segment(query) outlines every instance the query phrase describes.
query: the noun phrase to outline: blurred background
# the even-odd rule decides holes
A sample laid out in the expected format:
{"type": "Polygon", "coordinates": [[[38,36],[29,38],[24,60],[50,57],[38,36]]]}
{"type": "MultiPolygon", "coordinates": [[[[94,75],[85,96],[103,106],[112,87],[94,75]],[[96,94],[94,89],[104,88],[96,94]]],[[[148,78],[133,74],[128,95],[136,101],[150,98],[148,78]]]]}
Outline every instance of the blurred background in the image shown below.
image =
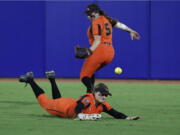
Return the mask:
{"type": "MultiPolygon", "coordinates": [[[[58,77],[69,78],[78,78],[83,60],[76,59],[74,56],[74,46],[78,44],[82,46],[89,47],[87,36],[87,29],[90,23],[84,13],[83,13],[87,5],[92,3],[95,1],[79,1],[75,0],[67,1],[42,1],[0,1],[0,78],[15,78],[29,71],[33,71],[37,77],[44,77],[44,72],[47,70],[55,70],[58,77]]],[[[137,31],[141,35],[141,39],[138,41],[134,40],[132,41],[128,33],[118,29],[113,29],[113,42],[115,50],[115,57],[112,63],[100,71],[96,75],[97,78],[125,79],[168,79],[176,80],[180,79],[180,38],[179,34],[180,28],[180,2],[176,1],[109,1],[95,0],[107,14],[114,18],[116,18],[131,28],[137,31]],[[114,74],[114,68],[118,66],[122,67],[123,71],[121,75],[114,74]]]]}

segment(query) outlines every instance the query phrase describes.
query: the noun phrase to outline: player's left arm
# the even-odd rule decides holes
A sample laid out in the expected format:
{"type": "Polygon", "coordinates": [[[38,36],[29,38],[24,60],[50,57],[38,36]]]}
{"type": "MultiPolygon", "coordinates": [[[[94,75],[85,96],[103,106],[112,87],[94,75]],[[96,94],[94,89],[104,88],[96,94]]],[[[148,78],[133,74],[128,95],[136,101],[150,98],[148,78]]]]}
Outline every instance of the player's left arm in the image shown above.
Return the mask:
{"type": "Polygon", "coordinates": [[[132,117],[125,115],[127,114],[125,114],[114,109],[108,104],[105,104],[103,107],[103,111],[108,114],[117,119],[121,119],[132,120],[137,120],[141,117],[137,116],[130,116],[132,117]]]}
{"type": "Polygon", "coordinates": [[[119,112],[112,108],[113,109],[107,110],[107,109],[103,111],[106,113],[112,116],[117,119],[126,119],[128,116],[123,113],[119,112]]]}
{"type": "Polygon", "coordinates": [[[126,114],[119,112],[116,110],[112,108],[113,109],[111,109],[107,111],[104,111],[107,113],[117,119],[121,119],[132,120],[137,120],[141,117],[137,116],[127,116],[126,114]]]}
{"type": "Polygon", "coordinates": [[[139,33],[129,27],[118,20],[111,17],[106,14],[103,15],[108,19],[112,26],[113,27],[115,27],[121,29],[130,33],[130,36],[132,40],[135,39],[139,40],[140,38],[140,37],[139,33]]]}
{"type": "Polygon", "coordinates": [[[139,33],[132,29],[126,25],[122,23],[119,21],[118,20],[114,26],[115,27],[123,30],[129,32],[130,36],[132,40],[134,39],[139,40],[140,38],[140,37],[139,33]]]}

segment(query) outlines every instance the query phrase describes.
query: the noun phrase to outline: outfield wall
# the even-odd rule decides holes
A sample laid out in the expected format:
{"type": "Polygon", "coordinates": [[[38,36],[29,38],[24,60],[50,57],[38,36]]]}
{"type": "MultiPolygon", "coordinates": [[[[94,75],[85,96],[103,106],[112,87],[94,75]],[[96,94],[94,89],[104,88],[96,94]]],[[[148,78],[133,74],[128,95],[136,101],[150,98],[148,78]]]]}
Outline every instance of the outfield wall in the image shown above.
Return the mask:
{"type": "MultiPolygon", "coordinates": [[[[18,77],[19,75],[28,71],[34,71],[37,77],[44,77],[44,71],[54,69],[57,73],[57,77],[73,78],[79,77],[79,72],[83,61],[74,58],[74,45],[78,44],[88,46],[86,31],[89,23],[83,12],[87,4],[91,4],[91,1],[77,1],[34,1],[25,2],[21,1],[17,2],[4,2],[0,1],[0,47],[0,59],[1,63],[0,70],[0,77],[18,77]]],[[[114,47],[116,51],[115,57],[112,63],[97,73],[97,77],[102,78],[120,78],[127,79],[131,78],[144,79],[180,79],[180,45],[179,47],[180,41],[179,35],[180,25],[180,2],[172,1],[174,2],[162,1],[157,2],[141,1],[114,1],[112,2],[98,1],[99,4],[109,15],[118,19],[139,32],[141,36],[141,40],[137,41],[131,41],[128,33],[120,30],[114,29],[113,37],[114,47]],[[113,71],[115,66],[121,66],[124,70],[123,74],[119,76],[114,74],[113,71]]]]}
{"type": "Polygon", "coordinates": [[[45,69],[45,49],[46,43],[45,39],[46,39],[45,35],[46,27],[46,2],[24,2],[22,1],[18,2],[0,1],[0,63],[0,77],[17,77],[21,74],[27,71],[32,71],[30,70],[36,71],[37,76],[42,76],[45,69]]]}

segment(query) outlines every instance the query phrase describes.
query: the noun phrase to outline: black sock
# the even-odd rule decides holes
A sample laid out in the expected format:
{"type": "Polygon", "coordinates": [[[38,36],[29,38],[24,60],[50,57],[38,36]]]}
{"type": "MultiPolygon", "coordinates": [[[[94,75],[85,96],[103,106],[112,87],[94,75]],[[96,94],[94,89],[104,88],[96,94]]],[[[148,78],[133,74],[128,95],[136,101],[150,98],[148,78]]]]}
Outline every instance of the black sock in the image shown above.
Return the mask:
{"type": "Polygon", "coordinates": [[[61,97],[61,95],[58,88],[56,83],[55,80],[56,79],[49,79],[51,84],[52,90],[52,95],[53,99],[56,99],[61,97]]]}
{"type": "Polygon", "coordinates": [[[93,74],[91,78],[91,82],[94,88],[95,80],[95,75],[93,74]]]}
{"type": "Polygon", "coordinates": [[[92,93],[93,89],[93,84],[92,86],[91,78],[87,77],[83,77],[81,81],[82,81],[82,83],[86,86],[87,90],[87,93],[92,93]]]}
{"type": "Polygon", "coordinates": [[[31,80],[28,82],[32,88],[33,91],[36,97],[37,99],[39,95],[44,93],[44,91],[38,86],[34,80],[31,80]]]}

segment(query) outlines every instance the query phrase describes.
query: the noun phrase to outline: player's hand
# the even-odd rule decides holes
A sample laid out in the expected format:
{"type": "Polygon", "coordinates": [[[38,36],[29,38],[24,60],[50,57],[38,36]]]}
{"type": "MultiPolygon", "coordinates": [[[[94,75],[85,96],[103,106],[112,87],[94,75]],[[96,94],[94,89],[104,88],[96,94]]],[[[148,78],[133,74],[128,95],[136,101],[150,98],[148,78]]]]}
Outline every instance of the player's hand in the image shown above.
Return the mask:
{"type": "Polygon", "coordinates": [[[130,36],[132,41],[134,39],[139,40],[140,38],[139,32],[138,34],[136,31],[130,31],[130,36]]]}
{"type": "Polygon", "coordinates": [[[127,117],[126,120],[137,120],[141,118],[138,116],[130,116],[132,117],[127,117]]]}

